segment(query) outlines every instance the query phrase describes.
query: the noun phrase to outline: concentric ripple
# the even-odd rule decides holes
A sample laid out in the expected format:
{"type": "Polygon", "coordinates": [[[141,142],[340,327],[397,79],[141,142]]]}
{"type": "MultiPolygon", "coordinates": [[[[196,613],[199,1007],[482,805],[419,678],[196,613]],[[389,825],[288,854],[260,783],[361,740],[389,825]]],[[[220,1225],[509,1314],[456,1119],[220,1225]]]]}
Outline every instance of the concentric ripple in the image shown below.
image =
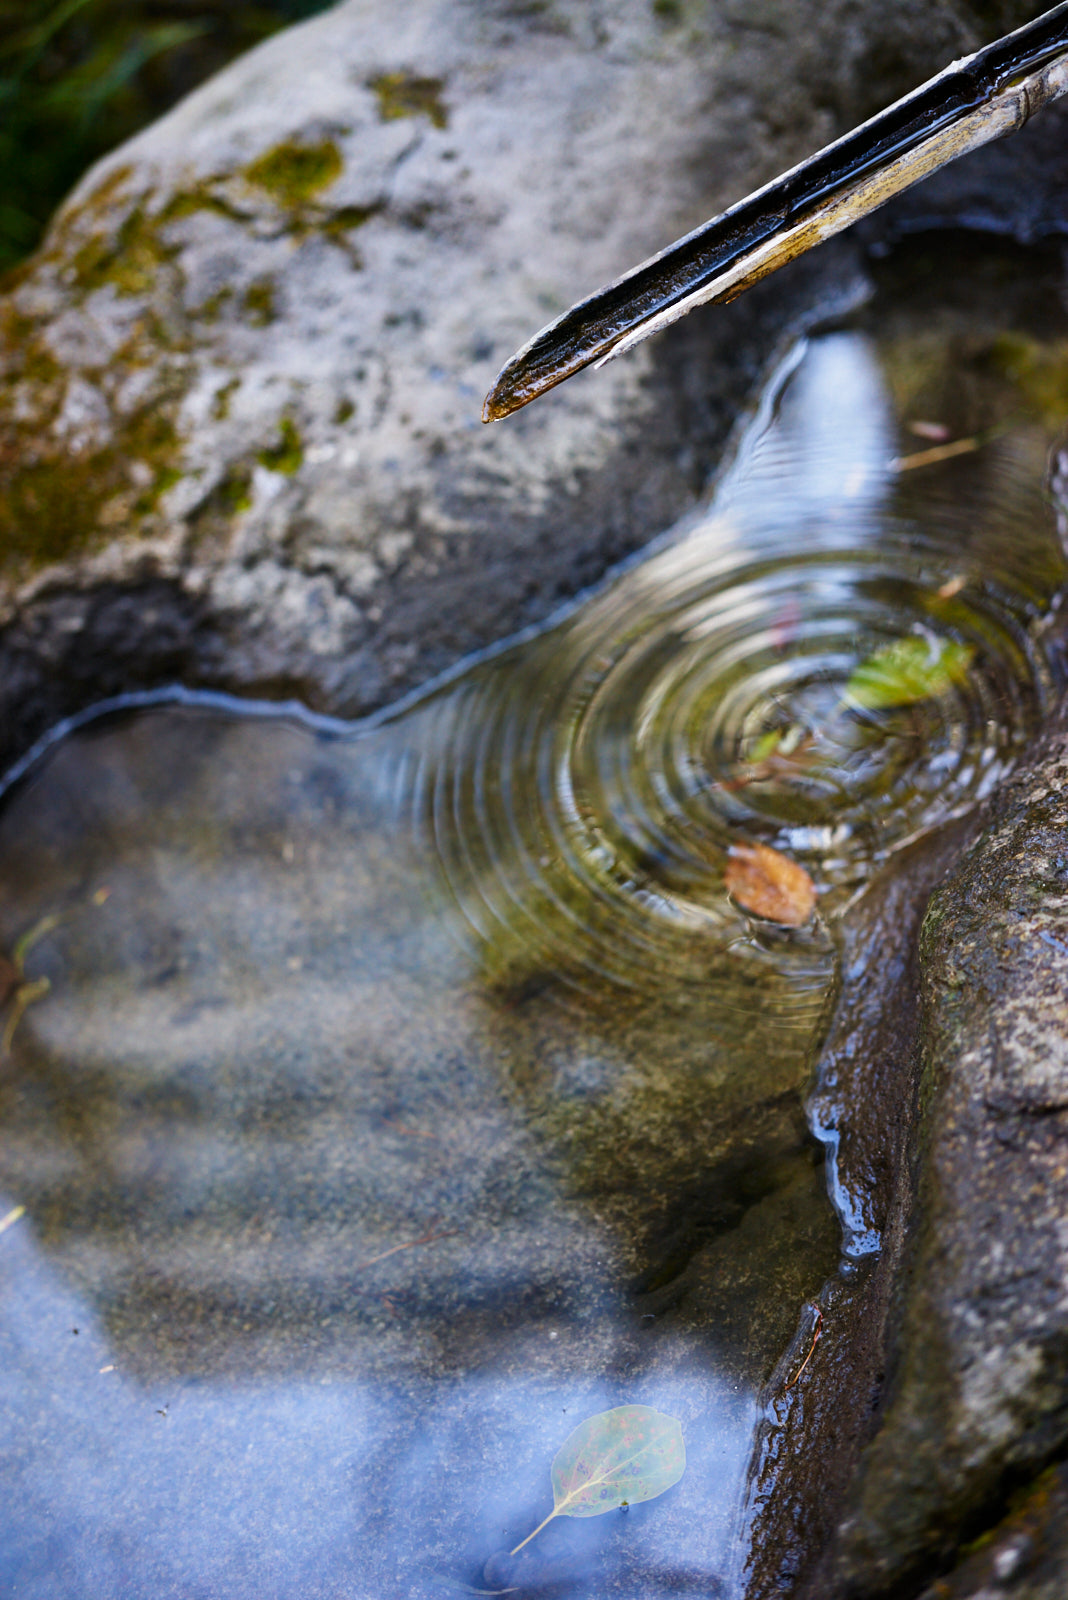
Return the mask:
{"type": "Polygon", "coordinates": [[[897,847],[980,799],[1007,773],[1041,716],[1051,680],[1036,624],[1060,571],[1039,479],[1020,471],[1011,447],[991,448],[975,466],[975,495],[963,506],[933,469],[903,509],[886,407],[871,354],[857,335],[836,335],[815,345],[770,406],[713,509],[686,535],[634,569],[552,631],[500,658],[433,705],[436,739],[424,766],[421,798],[445,877],[492,971],[521,984],[547,968],[581,986],[605,980],[638,990],[701,986],[729,970],[739,1009],[752,1005],[768,966],[789,974],[799,1007],[825,979],[830,946],[823,919],[897,847]],[[786,932],[747,915],[726,893],[723,870],[732,843],[765,842],[803,865],[816,883],[823,915],[805,930],[786,932]],[[901,703],[871,707],[849,690],[854,672],[912,639],[922,661],[952,660],[956,669],[901,703]]]}

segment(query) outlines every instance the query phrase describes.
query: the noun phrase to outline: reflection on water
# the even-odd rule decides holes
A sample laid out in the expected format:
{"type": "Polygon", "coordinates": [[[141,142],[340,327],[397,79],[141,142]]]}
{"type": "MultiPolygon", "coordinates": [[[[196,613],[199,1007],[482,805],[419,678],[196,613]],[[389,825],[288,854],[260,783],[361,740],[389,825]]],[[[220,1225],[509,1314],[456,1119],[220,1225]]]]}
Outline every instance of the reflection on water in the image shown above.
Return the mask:
{"type": "Polygon", "coordinates": [[[843,1241],[801,1098],[834,989],[834,925],[855,889],[895,846],[989,790],[1035,728],[1051,686],[1041,623],[1063,574],[1041,485],[1048,430],[964,314],[879,310],[813,340],[781,374],[714,505],[548,633],[502,653],[377,727],[331,731],[189,703],[98,719],[58,742],[10,794],[0,821],[3,949],[50,914],[61,918],[27,952],[26,975],[52,984],[24,1013],[0,1082],[0,1215],[19,1202],[29,1215],[0,1233],[0,1427],[6,1519],[0,1587],[27,1596],[433,1596],[495,1590],[575,1596],[739,1593],[747,1467],[767,1386],[838,1260],[843,1241]],[[683,1420],[688,1472],[662,1499],[594,1519],[557,1519],[513,1562],[506,1555],[549,1511],[551,1457],[579,1420],[625,1401],[648,1404],[683,1420]],[[791,932],[749,918],[724,892],[726,847],[738,838],[763,841],[803,862],[819,888],[821,915],[791,932]],[[937,693],[878,710],[851,703],[847,684],[857,664],[903,636],[962,647],[968,670],[937,693]],[[918,468],[907,421],[986,442],[918,468]]]}
{"type": "MultiPolygon", "coordinates": [[[[802,860],[831,905],[902,841],[990,791],[1033,731],[1046,693],[1047,667],[1028,627],[1058,574],[1042,500],[1041,457],[1018,473],[1011,439],[992,444],[962,499],[927,479],[918,516],[900,492],[899,443],[874,345],[861,334],[841,331],[813,342],[777,401],[773,425],[756,434],[710,515],[589,604],[570,623],[471,679],[435,709],[440,723],[427,782],[438,845],[459,905],[492,963],[514,944],[517,963],[564,967],[575,984],[607,975],[625,986],[660,989],[666,964],[703,989],[710,949],[757,953],[753,929],[723,892],[723,856],[732,839],[760,839],[802,860]],[[902,637],[914,636],[934,653],[952,642],[971,657],[963,682],[892,714],[851,708],[845,687],[858,664],[902,637]]],[[[791,939],[789,967],[796,972],[814,953],[791,939]]],[[[767,965],[783,970],[781,940],[767,965]]]]}

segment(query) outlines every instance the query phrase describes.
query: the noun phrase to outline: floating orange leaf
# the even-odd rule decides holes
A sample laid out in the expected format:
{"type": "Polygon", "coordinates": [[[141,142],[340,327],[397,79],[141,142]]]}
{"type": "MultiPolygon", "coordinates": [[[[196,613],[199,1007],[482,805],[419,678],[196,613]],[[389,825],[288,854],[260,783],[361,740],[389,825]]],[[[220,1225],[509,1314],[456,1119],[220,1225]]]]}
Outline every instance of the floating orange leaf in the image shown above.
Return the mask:
{"type": "Polygon", "coordinates": [[[764,844],[735,844],[730,849],[725,878],[727,890],[740,906],[755,915],[786,926],[799,926],[808,920],[815,906],[816,893],[813,881],[802,867],[781,853],[764,844]]]}

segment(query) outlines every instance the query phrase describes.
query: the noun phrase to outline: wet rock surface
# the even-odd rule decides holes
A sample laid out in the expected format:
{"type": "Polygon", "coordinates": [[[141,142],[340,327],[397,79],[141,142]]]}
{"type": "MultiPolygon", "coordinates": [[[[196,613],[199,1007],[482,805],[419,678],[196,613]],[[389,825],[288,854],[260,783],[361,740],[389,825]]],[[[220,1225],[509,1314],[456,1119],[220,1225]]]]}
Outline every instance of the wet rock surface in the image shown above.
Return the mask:
{"type": "MultiPolygon", "coordinates": [[[[987,1524],[1012,1491],[1064,1450],[1068,1434],[1068,1257],[1064,1238],[1068,1187],[1068,1076],[1066,1072],[1068,925],[1065,894],[1068,743],[1062,720],[1026,767],[999,790],[984,831],[930,903],[922,943],[922,1059],[912,1234],[906,1251],[883,1416],[861,1463],[853,1510],[841,1530],[836,1581],[851,1596],[912,1592],[922,1574],[987,1524]]],[[[1064,1560],[1065,1533],[1054,1518],[1045,1535],[1053,1565],[1064,1560]]],[[[1031,1594],[1030,1578],[1004,1592],[1031,1594]]],[[[970,1593],[963,1577],[946,1594],[970,1593]]],[[[1005,1556],[1005,1584],[1016,1570],[1005,1556]]]]}
{"type": "MultiPolygon", "coordinates": [[[[839,1593],[842,1575],[825,1556],[866,1445],[875,1460],[900,1358],[901,1300],[912,1280],[913,1231],[928,1218],[934,1260],[948,1218],[959,1260],[972,1248],[1000,1248],[997,1187],[975,1242],[965,1237],[970,1223],[980,1218],[979,1194],[962,1196],[958,1210],[946,1213],[939,1179],[914,1146],[926,1007],[940,1004],[941,969],[917,943],[927,899],[971,842],[978,861],[989,845],[975,842],[991,819],[984,808],[898,853],[887,870],[873,881],[841,925],[841,990],[832,1027],[820,1053],[808,1106],[813,1128],[827,1144],[829,1189],[840,1211],[849,1271],[819,1295],[822,1323],[809,1366],[789,1395],[770,1402],[752,1488],[757,1529],[749,1562],[753,1595],[801,1594],[820,1598],[839,1593]]],[[[893,1519],[902,1497],[901,1482],[882,1483],[886,1497],[869,1529],[870,1547],[887,1558],[888,1576],[858,1576],[856,1593],[915,1595],[926,1571],[949,1559],[959,1537],[970,1539],[997,1518],[1021,1473],[1006,1464],[997,1491],[973,1493],[966,1515],[955,1524],[934,1465],[956,1448],[945,1432],[947,1405],[932,1390],[916,1403],[916,1438],[900,1449],[904,1458],[921,1437],[928,1453],[922,1466],[910,1460],[916,1505],[946,1542],[942,1552],[927,1551],[909,1570],[893,1519]]],[[[898,263],[899,282],[909,284],[908,308],[899,324],[892,310],[878,321],[891,350],[890,371],[923,370],[920,352],[942,313],[928,286],[935,284],[933,242],[916,241],[898,263]]],[[[911,1353],[936,1389],[944,1377],[944,1341],[933,1341],[933,1325],[922,1310],[908,1333],[911,1353]]],[[[986,945],[984,900],[972,883],[966,929],[995,972],[1004,964],[997,945],[997,897],[992,902],[991,945],[986,945]]],[[[1007,279],[997,276],[976,299],[969,290],[969,317],[997,319],[1012,303],[1007,279]]],[[[1022,1327],[1029,1324],[1031,1291],[1026,1277],[1008,1269],[999,1293],[1022,1327]]],[[[1058,746],[1042,745],[1032,752],[1035,784],[1057,790],[1058,746]]],[[[1029,1178],[1005,1172],[1007,1215],[1030,1216],[1029,1178]]],[[[1049,975],[1019,960],[1014,980],[1024,994],[1042,993],[1049,975]]],[[[920,410],[940,413],[949,394],[927,370],[920,410]]],[[[1048,1520],[1040,1545],[1055,1569],[1065,1547],[1055,1518],[1048,1520]]],[[[956,1153],[957,1176],[963,1189],[973,1177],[966,1139],[956,1153]]],[[[1062,655],[1063,621],[1049,619],[1049,651],[1062,655]]],[[[1045,825],[1041,814],[1023,806],[1019,832],[1045,825]]],[[[1052,1215],[1064,1211],[1064,1186],[1046,1190],[1052,1215]]],[[[1032,1567],[1021,1560],[1012,1569],[1024,1595],[1032,1567]]],[[[1025,880],[1035,861],[1019,853],[1013,868],[1025,880]]],[[[952,1067],[958,1085],[970,1083],[968,1060],[952,1067]]],[[[1053,993],[1051,1036],[1065,1029],[1053,993]]],[[[962,1008],[969,1009],[976,986],[969,980],[960,991],[962,1008]]],[[[951,881],[935,901],[953,905],[958,891],[951,881]]],[[[1004,1452],[993,1442],[988,1465],[1000,1472],[1004,1452]]],[[[997,859],[986,867],[994,884],[1005,878],[997,859]]],[[[961,371],[956,369],[951,390],[962,399],[961,371]]],[[[1041,1073],[1042,1049],[1032,1052],[1032,1070],[1041,1073]]],[[[949,917],[947,941],[957,937],[958,922],[949,917]]],[[[1049,326],[1051,301],[1038,321],[1049,326]]],[[[1000,1001],[993,996],[989,1014],[996,1018],[1000,1001]]]]}
{"type": "Polygon", "coordinates": [[[769,1394],[762,1439],[753,1474],[754,1529],[749,1560],[749,1600],[800,1592],[827,1594],[830,1581],[823,1570],[812,1583],[813,1559],[827,1546],[861,1453],[878,1421],[884,1388],[888,1319],[914,1194],[907,1156],[914,1115],[915,1063],[919,1025],[917,940],[927,900],[977,826],[974,817],[953,823],[902,853],[870,884],[841,927],[840,990],[832,1024],[816,1065],[815,1087],[807,1102],[810,1122],[826,1149],[828,1187],[843,1231],[844,1268],[819,1294],[819,1345],[801,1339],[793,1370],[810,1349],[811,1360],[787,1394],[769,1394]]]}
{"type": "Polygon", "coordinates": [[[543,615],[691,504],[786,329],[851,286],[850,246],[840,246],[724,312],[703,318],[491,432],[478,423],[480,399],[500,361],[550,315],[1031,9],[956,6],[744,5],[613,3],[479,6],[434,0],[397,8],[382,2],[345,5],[259,48],[93,170],[59,217],[38,258],[9,282],[1,307],[0,455],[2,758],[5,762],[57,718],[102,695],[173,679],[304,702],[347,716],[384,702],[467,652],[543,615]]]}
{"type": "Polygon", "coordinates": [[[920,1600],[1019,1600],[1057,1600],[1068,1591],[1068,1544],[1064,1532],[1068,1519],[1068,1471],[1062,1463],[1045,1471],[1034,1484],[1016,1493],[1012,1510],[998,1526],[974,1542],[975,1546],[954,1571],[924,1590],[920,1600]]]}
{"type": "Polygon", "coordinates": [[[842,992],[808,1103],[813,1128],[828,1143],[829,1189],[838,1202],[851,1269],[819,1294],[820,1327],[804,1330],[788,1360],[811,1359],[791,1393],[768,1396],[761,1448],[754,1464],[749,1596],[921,1596],[919,1600],[1055,1600],[1068,1582],[1065,1467],[1042,1464],[1063,1455],[1066,1435],[1064,1324],[1066,1302],[1064,1124],[1065,983],[1049,957],[1068,955],[1058,864],[1064,847],[1063,783],[1066,739],[1053,732],[985,818],[982,811],[915,846],[870,886],[842,928],[842,992]],[[925,1574],[955,1562],[952,1571],[925,1587],[925,1574]],[[933,888],[922,948],[917,936],[933,888]]]}

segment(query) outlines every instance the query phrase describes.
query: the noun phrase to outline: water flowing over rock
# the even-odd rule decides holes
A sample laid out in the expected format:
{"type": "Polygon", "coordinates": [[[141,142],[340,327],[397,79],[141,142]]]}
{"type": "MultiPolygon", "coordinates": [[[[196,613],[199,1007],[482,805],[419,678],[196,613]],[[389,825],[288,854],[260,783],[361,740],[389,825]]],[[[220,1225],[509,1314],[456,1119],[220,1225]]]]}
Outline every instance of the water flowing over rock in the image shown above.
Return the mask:
{"type": "Polygon", "coordinates": [[[59,216],[39,256],[10,282],[0,309],[0,456],[2,759],[93,697],[173,679],[305,702],[346,715],[365,710],[550,609],[669,523],[695,497],[783,331],[814,301],[850,291],[849,246],[798,268],[789,285],[756,295],[567,390],[504,429],[482,430],[478,403],[499,362],[553,312],[721,207],[1030,8],[903,5],[692,5],[681,0],[470,4],[462,0],[353,0],[253,51],[91,172],[59,216]]]}

